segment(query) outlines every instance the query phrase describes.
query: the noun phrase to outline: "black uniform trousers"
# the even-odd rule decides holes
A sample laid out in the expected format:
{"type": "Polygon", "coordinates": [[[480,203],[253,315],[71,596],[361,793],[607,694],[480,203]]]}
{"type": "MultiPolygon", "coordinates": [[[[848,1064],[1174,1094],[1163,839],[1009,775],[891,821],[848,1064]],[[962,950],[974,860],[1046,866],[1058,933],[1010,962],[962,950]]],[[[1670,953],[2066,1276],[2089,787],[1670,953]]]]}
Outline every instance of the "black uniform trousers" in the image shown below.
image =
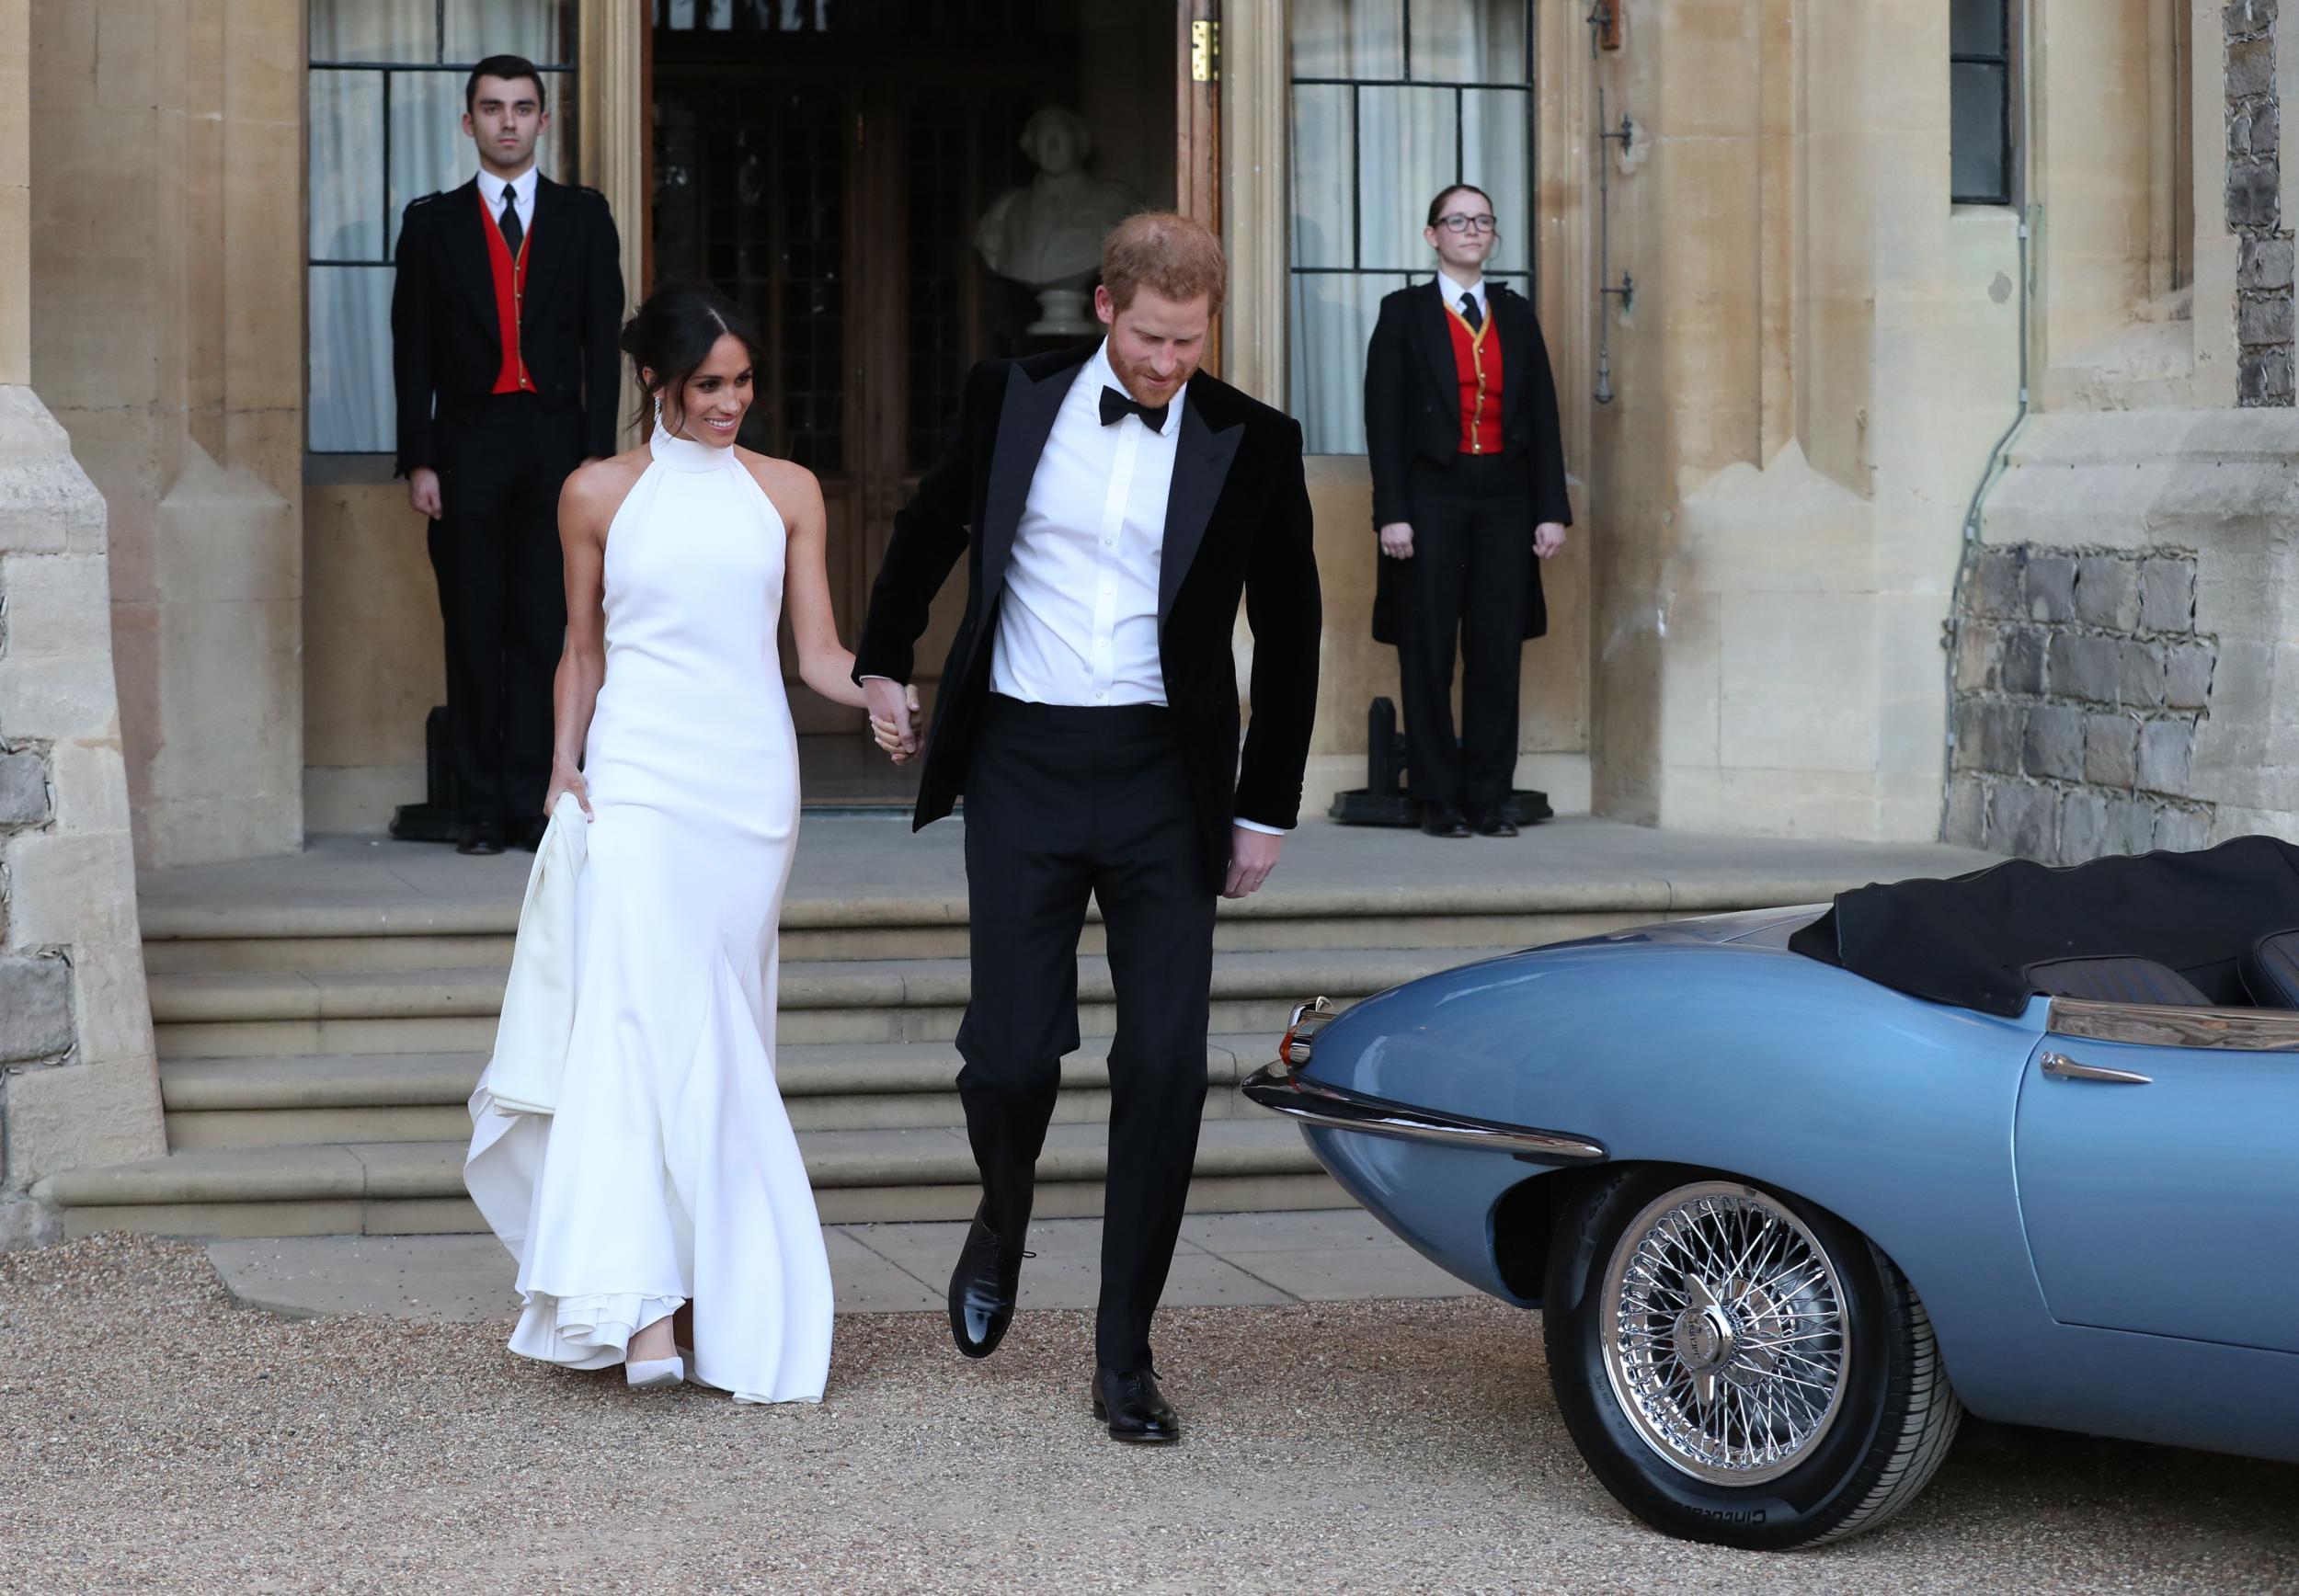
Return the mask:
{"type": "Polygon", "coordinates": [[[542,817],[551,763],[554,673],[563,647],[566,621],[563,566],[557,528],[557,498],[566,478],[581,462],[580,413],[572,409],[553,413],[535,393],[490,395],[468,426],[440,428],[442,515],[428,534],[445,631],[448,705],[452,730],[457,818],[463,823],[520,824],[542,817]]]}
{"type": "Polygon", "coordinates": [[[1526,456],[1463,454],[1444,466],[1417,457],[1407,480],[1407,505],[1415,552],[1403,564],[1395,613],[1412,796],[1420,803],[1457,805],[1475,814],[1499,808],[1511,795],[1518,739],[1519,683],[1525,600],[1532,555],[1531,477],[1526,456]],[[1450,697],[1457,643],[1462,664],[1460,736],[1457,745],[1450,697]]]}
{"type": "Polygon", "coordinates": [[[1101,903],[1118,1017],[1109,1059],[1112,1100],[1096,1357],[1103,1365],[1125,1373],[1150,1363],[1149,1330],[1178,1237],[1207,1087],[1207,1053],[1216,889],[1205,877],[1177,734],[1163,706],[1052,707],[990,695],[965,784],[965,843],[970,904],[971,996],[956,1041],[963,1062],[957,1083],[984,1188],[984,1221],[1018,1244],[1031,1213],[1035,1168],[1057,1098],[1060,1059],[1078,1046],[1077,952],[1090,895],[1101,903]]]}

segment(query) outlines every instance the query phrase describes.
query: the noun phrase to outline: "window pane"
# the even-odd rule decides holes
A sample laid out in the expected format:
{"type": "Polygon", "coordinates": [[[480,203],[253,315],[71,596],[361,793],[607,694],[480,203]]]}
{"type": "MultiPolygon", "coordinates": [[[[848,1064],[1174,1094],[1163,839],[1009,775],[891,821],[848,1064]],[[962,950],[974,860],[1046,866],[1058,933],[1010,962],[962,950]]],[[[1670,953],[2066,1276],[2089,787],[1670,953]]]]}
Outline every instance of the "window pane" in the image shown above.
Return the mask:
{"type": "Polygon", "coordinates": [[[1399,78],[1404,75],[1401,0],[1295,0],[1292,12],[1292,74],[1298,77],[1399,78]]]}
{"type": "Polygon", "coordinates": [[[1417,80],[1514,84],[1528,81],[1526,45],[1526,0],[1412,0],[1412,76],[1417,80]]]}
{"type": "Polygon", "coordinates": [[[2003,55],[2007,47],[2007,0],[1952,0],[1950,28],[1950,51],[1952,54],[2003,55]]]}
{"type": "Polygon", "coordinates": [[[1456,96],[1451,89],[1367,88],[1359,91],[1359,226],[1362,266],[1401,271],[1414,270],[1435,258],[1424,237],[1427,204],[1442,186],[1454,180],[1458,164],[1456,96]]]}
{"type": "Polygon", "coordinates": [[[384,237],[384,200],[380,153],[383,127],[383,73],[377,72],[315,71],[309,74],[309,251],[315,259],[382,259],[384,237]]]}
{"type": "MultiPolygon", "coordinates": [[[[444,59],[451,63],[471,63],[494,54],[518,54],[540,65],[573,65],[576,60],[576,6],[572,0],[446,0],[444,59]]],[[[549,84],[555,102],[559,83],[549,84]]]]}
{"type": "Polygon", "coordinates": [[[315,267],[309,268],[310,351],[309,448],[317,452],[390,452],[395,449],[395,421],[392,388],[389,305],[395,274],[388,267],[315,267]]]}
{"type": "Polygon", "coordinates": [[[409,200],[457,185],[476,171],[475,147],[459,127],[463,107],[463,80],[459,74],[444,73],[395,74],[391,82],[389,112],[390,180],[389,209],[395,245],[400,219],[409,200]]]}
{"type": "Polygon", "coordinates": [[[1363,412],[1365,358],[1381,297],[1410,282],[1404,276],[1295,273],[1291,278],[1292,300],[1289,331],[1291,414],[1303,424],[1307,452],[1324,454],[1363,454],[1366,450],[1363,412]]]}
{"type": "Polygon", "coordinates": [[[1349,204],[1352,191],[1350,101],[1354,90],[1342,86],[1305,86],[1293,90],[1291,193],[1293,209],[1292,265],[1302,267],[1350,266],[1349,204]]]}
{"type": "Polygon", "coordinates": [[[310,0],[308,48],[310,61],[377,61],[431,63],[437,59],[436,13],[432,0],[310,0]]]}
{"type": "Polygon", "coordinates": [[[1951,193],[1956,200],[2000,204],[2009,200],[2005,147],[2007,79],[2005,66],[1958,63],[1951,66],[1951,193]]]}
{"type": "Polygon", "coordinates": [[[1462,93],[1463,158],[1460,177],[1484,189],[1491,197],[1499,228],[1498,241],[1487,268],[1496,273],[1526,270],[1534,226],[1527,165],[1531,96],[1523,90],[1471,90],[1462,93]]]}

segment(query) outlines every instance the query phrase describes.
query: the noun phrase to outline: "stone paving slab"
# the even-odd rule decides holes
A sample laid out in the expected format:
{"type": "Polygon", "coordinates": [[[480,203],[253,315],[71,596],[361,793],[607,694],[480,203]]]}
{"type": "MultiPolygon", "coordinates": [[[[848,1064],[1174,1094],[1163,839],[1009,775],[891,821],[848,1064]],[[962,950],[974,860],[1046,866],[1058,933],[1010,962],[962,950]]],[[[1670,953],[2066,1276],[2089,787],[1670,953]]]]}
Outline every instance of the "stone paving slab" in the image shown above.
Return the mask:
{"type": "MultiPolygon", "coordinates": [[[[510,1257],[492,1235],[429,1237],[324,1237],[212,1242],[205,1249],[241,1304],[298,1318],[355,1314],[440,1322],[486,1322],[508,1318],[519,1311],[510,1257]]],[[[1192,1214],[1186,1221],[1163,1305],[1174,1308],[1441,1297],[1471,1294],[1471,1289],[1430,1265],[1359,1210],[1272,1214],[1192,1214]]],[[[966,1226],[957,1222],[828,1226],[825,1231],[840,1314],[938,1312],[966,1226]]],[[[1024,1308],[1091,1309],[1099,1292],[1100,1219],[1039,1221],[1031,1226],[1021,1305],[1024,1308]]]]}
{"type": "MultiPolygon", "coordinates": [[[[1995,862],[1991,855],[1932,843],[1881,844],[1791,838],[1723,838],[1583,817],[1544,824],[1513,839],[1437,840],[1409,830],[1350,827],[1312,816],[1288,838],[1280,867],[1263,895],[1222,906],[1225,917],[1353,912],[1438,912],[1462,905],[1492,911],[1533,898],[1553,909],[1592,906],[1676,912],[1811,901],[1869,881],[1959,873],[1995,862]]],[[[314,934],[343,934],[362,926],[475,930],[507,929],[515,916],[532,859],[523,853],[467,859],[440,845],[326,836],[295,855],[143,874],[139,888],[148,935],[230,934],[255,915],[277,924],[302,918],[314,934]]],[[[823,923],[825,917],[963,918],[963,820],[944,821],[913,835],[904,818],[809,815],[803,820],[785,908],[785,925],[823,923]]]]}

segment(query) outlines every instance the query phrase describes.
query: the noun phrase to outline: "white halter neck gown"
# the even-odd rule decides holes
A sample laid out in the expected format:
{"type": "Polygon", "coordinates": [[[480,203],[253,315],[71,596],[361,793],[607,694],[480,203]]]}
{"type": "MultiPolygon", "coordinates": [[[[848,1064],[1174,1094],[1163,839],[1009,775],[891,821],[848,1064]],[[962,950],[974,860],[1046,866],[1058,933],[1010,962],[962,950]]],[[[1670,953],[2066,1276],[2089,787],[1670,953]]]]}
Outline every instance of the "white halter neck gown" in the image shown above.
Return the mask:
{"type": "Polygon", "coordinates": [[[595,818],[575,892],[574,1029],[554,1113],[510,1113],[480,1083],[466,1181],[484,1215],[517,1258],[524,1307],[509,1346],[525,1356],[589,1370],[618,1363],[636,1329],[692,1300],[692,1376],[747,1401],[818,1400],[826,1385],[832,1322],[832,1287],[815,1203],[773,1074],[778,918],[797,827],[796,747],[776,647],[787,534],[775,507],[732,451],[656,431],[649,464],[612,519],[604,552],[605,672],[584,763],[595,818]]]}

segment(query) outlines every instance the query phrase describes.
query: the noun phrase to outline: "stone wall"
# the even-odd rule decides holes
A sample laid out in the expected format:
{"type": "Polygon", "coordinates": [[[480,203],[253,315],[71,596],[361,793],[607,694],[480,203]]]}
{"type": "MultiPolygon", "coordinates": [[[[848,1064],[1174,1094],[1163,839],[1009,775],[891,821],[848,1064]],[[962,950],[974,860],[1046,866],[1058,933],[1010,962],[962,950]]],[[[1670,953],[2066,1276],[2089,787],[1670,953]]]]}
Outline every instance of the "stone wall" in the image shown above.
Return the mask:
{"type": "Polygon", "coordinates": [[[2225,219],[2237,242],[2236,310],[2238,404],[2247,406],[2288,406],[2293,405],[2293,243],[2282,213],[2280,153],[2280,99],[2277,67],[2278,0],[2230,0],[2224,12],[2226,140],[2225,219]]]}
{"type": "Polygon", "coordinates": [[[2033,859],[2069,863],[2106,854],[2202,847],[2210,828],[2210,807],[2192,797],[2190,782],[2196,731],[2208,708],[2218,654],[2216,640],[2195,633],[2196,556],[2192,551],[2057,548],[2022,545],[1984,549],[1974,564],[1960,606],[1956,659],[1957,712],[1947,833],[1949,838],[2033,859]]]}
{"type": "Polygon", "coordinates": [[[2059,863],[2152,849],[2190,849],[2254,831],[2299,838],[2299,723],[2288,707],[2299,683],[2299,412],[2282,406],[2060,414],[2035,416],[2014,447],[2008,472],[1985,503],[1982,535],[1959,596],[1953,661],[1953,742],[1943,830],[1945,839],[2059,863]]]}
{"type": "Polygon", "coordinates": [[[41,1177],[78,1166],[160,1156],[166,1147],[136,912],[134,866],[111,656],[104,502],[72,457],[65,435],[27,386],[0,384],[0,1248],[49,1237],[53,1219],[26,1194],[41,1177]]]}

